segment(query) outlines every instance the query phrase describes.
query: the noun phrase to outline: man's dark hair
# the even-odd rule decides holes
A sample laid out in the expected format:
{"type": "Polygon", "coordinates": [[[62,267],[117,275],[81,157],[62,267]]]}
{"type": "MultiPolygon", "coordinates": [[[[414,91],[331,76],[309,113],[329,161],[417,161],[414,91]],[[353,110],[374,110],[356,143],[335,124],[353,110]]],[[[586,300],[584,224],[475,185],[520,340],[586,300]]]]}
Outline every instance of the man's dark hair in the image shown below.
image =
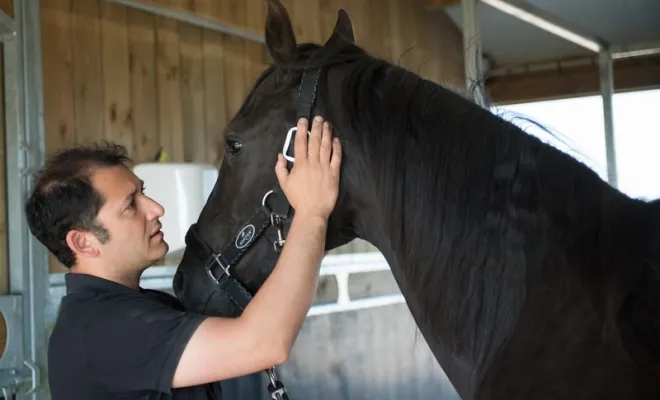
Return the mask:
{"type": "Polygon", "coordinates": [[[76,263],[75,255],[66,242],[67,231],[77,229],[92,232],[103,242],[109,239],[108,232],[97,220],[97,215],[105,200],[101,193],[94,189],[91,182],[91,176],[94,168],[104,167],[127,166],[132,162],[125,147],[113,143],[103,142],[103,143],[80,146],[60,151],[51,156],[36,178],[34,189],[25,204],[25,211],[28,224],[33,235],[69,269],[76,263]]]}

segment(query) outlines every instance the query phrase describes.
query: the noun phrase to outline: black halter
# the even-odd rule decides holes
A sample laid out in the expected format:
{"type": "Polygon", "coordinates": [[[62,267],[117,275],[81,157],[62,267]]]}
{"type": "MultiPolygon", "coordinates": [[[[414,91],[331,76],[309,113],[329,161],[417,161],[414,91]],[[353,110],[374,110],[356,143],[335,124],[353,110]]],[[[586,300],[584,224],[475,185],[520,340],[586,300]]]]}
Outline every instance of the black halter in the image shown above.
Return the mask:
{"type": "MultiPolygon", "coordinates": [[[[232,275],[231,270],[258,239],[262,237],[265,231],[271,226],[277,230],[277,238],[273,243],[273,250],[279,253],[286,240],[283,233],[284,222],[290,220],[292,209],[278,182],[277,182],[275,187],[264,195],[261,205],[237,231],[218,253],[203,240],[197,229],[197,224],[192,224],[187,232],[185,240],[187,246],[202,260],[209,278],[215,283],[218,289],[222,292],[242,311],[252,299],[253,295],[241,282],[232,275]]],[[[306,118],[311,122],[316,100],[317,84],[322,69],[318,68],[309,70],[305,69],[298,91],[296,100],[297,106],[297,119],[306,118]]],[[[268,387],[272,400],[288,400],[288,396],[283,385],[276,377],[273,367],[267,371],[270,379],[268,387]]],[[[293,166],[293,158],[289,154],[294,141],[292,136],[297,130],[295,126],[288,132],[283,149],[289,171],[293,166]]]]}

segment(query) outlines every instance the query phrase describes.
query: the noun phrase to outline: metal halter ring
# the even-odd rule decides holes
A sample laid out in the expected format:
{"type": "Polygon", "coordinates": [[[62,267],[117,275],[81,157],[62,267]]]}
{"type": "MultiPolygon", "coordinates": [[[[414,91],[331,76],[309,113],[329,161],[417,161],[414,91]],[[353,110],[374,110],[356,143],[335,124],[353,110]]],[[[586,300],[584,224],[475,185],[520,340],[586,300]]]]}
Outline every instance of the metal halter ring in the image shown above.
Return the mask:
{"type": "Polygon", "coordinates": [[[264,196],[262,200],[262,206],[265,206],[266,204],[266,200],[272,193],[273,195],[273,190],[271,190],[267,192],[264,196]]]}

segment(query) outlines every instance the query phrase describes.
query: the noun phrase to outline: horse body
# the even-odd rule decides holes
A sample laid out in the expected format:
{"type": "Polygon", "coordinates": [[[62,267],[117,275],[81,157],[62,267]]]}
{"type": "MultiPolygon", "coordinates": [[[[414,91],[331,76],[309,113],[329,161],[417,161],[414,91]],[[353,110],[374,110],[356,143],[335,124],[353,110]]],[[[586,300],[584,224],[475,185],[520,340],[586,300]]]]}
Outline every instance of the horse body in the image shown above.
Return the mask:
{"type": "Polygon", "coordinates": [[[658,393],[657,375],[645,375],[644,368],[631,359],[628,352],[637,340],[622,344],[620,319],[646,259],[650,256],[651,237],[659,233],[650,204],[630,199],[612,188],[582,164],[448,90],[394,66],[384,65],[380,81],[350,70],[371,85],[378,97],[366,92],[349,106],[340,95],[356,85],[351,78],[335,79],[323,104],[341,105],[329,115],[343,136],[349,160],[356,160],[344,182],[359,208],[353,211],[356,235],[374,244],[385,255],[419,328],[462,398],[518,399],[559,398],[643,398],[658,393]],[[360,124],[360,109],[370,116],[360,124]],[[400,117],[398,109],[405,110],[407,117],[400,117]]]}
{"type": "MultiPolygon", "coordinates": [[[[421,333],[463,399],[640,399],[660,397],[660,204],[631,199],[609,186],[584,165],[449,90],[394,65],[369,56],[352,43],[352,28],[346,14],[340,14],[335,31],[324,47],[296,44],[287,14],[279,2],[270,0],[266,40],[277,64],[264,73],[227,129],[226,139],[241,141],[243,154],[227,154],[219,179],[198,221],[200,235],[217,248],[254,209],[244,205],[258,203],[275,180],[272,168],[288,127],[295,125],[295,95],[303,68],[314,69],[317,62],[325,71],[318,83],[317,110],[332,122],[345,150],[341,189],[337,207],[330,219],[327,248],[335,248],[359,236],[375,245],[385,256],[421,333]]],[[[187,249],[175,279],[175,291],[189,307],[208,314],[236,315],[238,311],[218,294],[192,253],[187,249]]],[[[266,241],[256,244],[232,272],[254,293],[266,278],[277,258],[266,241]]]]}

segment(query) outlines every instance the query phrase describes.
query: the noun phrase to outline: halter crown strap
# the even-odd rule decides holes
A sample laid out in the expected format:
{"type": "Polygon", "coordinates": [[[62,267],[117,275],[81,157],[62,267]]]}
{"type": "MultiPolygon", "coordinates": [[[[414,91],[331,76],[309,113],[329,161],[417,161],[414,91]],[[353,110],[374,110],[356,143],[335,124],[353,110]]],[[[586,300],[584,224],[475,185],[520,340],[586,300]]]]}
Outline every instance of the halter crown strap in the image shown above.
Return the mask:
{"type": "Polygon", "coordinates": [[[297,100],[297,119],[306,118],[311,121],[312,117],[312,112],[315,106],[318,81],[321,71],[321,67],[311,71],[306,69],[305,69],[299,88],[297,100]]]}

